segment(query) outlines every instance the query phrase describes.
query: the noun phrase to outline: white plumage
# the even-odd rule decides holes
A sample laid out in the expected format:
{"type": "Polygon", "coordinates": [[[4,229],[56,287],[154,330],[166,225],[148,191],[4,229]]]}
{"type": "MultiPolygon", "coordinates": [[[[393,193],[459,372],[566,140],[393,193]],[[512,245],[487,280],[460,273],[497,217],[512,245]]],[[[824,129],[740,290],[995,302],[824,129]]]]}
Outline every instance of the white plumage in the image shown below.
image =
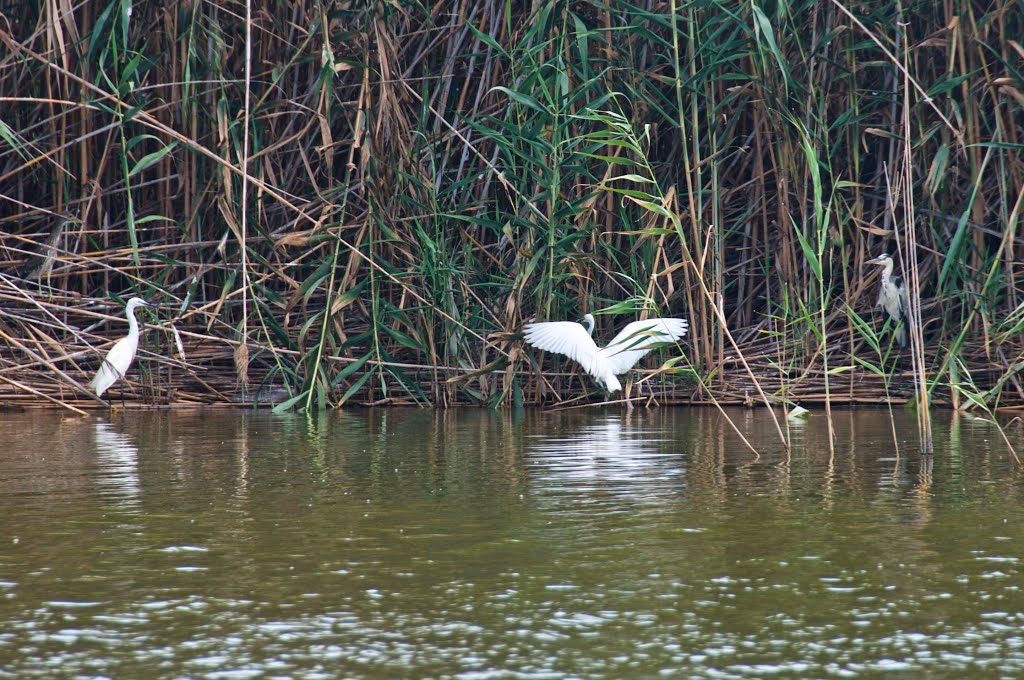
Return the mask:
{"type": "Polygon", "coordinates": [[[599,348],[591,337],[594,327],[594,317],[588,313],[584,318],[587,327],[575,322],[541,322],[527,324],[524,329],[525,340],[531,345],[541,350],[562,354],[577,362],[610,393],[620,390],[622,386],[616,376],[626,373],[644,356],[659,344],[674,342],[684,336],[688,328],[688,323],[685,319],[671,318],[657,318],[631,322],[605,347],[599,348]]]}
{"type": "Polygon", "coordinates": [[[153,306],[141,298],[133,297],[128,302],[126,306],[126,314],[129,324],[129,332],[127,336],[119,340],[108,352],[95,376],[89,384],[89,388],[95,390],[97,396],[102,396],[108,388],[125,375],[135,356],[139,341],[139,325],[134,313],[138,306],[153,306]]]}

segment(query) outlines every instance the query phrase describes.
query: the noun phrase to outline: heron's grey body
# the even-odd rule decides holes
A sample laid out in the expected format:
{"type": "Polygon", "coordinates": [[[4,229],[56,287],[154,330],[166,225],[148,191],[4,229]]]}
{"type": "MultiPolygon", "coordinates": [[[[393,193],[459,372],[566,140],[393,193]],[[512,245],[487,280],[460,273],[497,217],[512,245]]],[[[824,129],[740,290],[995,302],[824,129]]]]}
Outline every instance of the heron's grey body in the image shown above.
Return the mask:
{"type": "Polygon", "coordinates": [[[901,277],[892,275],[895,264],[889,255],[884,253],[877,257],[867,261],[866,264],[875,264],[883,267],[880,289],[876,307],[883,308],[893,322],[897,342],[901,349],[907,345],[907,327],[910,320],[907,316],[909,309],[909,301],[905,284],[901,277]]]}
{"type": "Polygon", "coordinates": [[[50,275],[59,251],[57,245],[70,220],[65,217],[55,221],[47,238],[41,245],[37,253],[29,259],[21,275],[25,280],[37,280],[42,281],[50,275]]]}
{"type": "Polygon", "coordinates": [[[645,355],[660,344],[675,342],[687,333],[688,323],[685,319],[669,318],[658,318],[631,322],[605,347],[599,349],[591,337],[595,322],[593,315],[587,314],[584,318],[587,327],[575,322],[544,322],[527,324],[524,329],[525,340],[536,348],[565,355],[578,363],[610,393],[621,390],[621,385],[616,376],[626,373],[645,355]]]}

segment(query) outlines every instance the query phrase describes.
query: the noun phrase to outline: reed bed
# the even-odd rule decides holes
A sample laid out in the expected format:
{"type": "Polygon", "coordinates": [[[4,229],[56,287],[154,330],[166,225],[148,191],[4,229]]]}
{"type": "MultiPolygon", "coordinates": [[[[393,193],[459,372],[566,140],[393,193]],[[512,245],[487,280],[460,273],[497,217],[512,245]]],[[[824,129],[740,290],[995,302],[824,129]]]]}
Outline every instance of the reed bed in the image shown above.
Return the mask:
{"type": "Polygon", "coordinates": [[[298,409],[374,404],[510,406],[600,396],[570,364],[524,349],[519,331],[526,320],[575,318],[596,310],[601,338],[643,312],[691,319],[684,360],[669,350],[648,358],[642,397],[664,403],[937,403],[991,409],[1024,405],[1024,264],[1018,223],[1024,199],[1024,9],[1015,0],[876,3],[825,1],[733,5],[667,2],[270,2],[239,2],[21,2],[2,5],[0,68],[0,403],[99,405],[82,387],[112,340],[124,331],[122,301],[139,294],[163,304],[146,322],[141,354],[122,389],[132,403],[188,405],[268,401],[298,409]],[[878,273],[862,264],[885,249],[903,264],[920,324],[912,348],[899,352],[875,305],[878,273]]]}

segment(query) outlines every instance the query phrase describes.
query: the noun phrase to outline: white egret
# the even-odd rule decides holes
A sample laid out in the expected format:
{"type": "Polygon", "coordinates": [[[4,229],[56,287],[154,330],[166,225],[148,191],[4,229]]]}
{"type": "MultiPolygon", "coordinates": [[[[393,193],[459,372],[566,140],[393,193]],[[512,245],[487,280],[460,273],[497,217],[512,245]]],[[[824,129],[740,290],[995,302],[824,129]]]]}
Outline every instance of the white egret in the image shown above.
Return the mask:
{"type": "Polygon", "coordinates": [[[598,348],[592,337],[595,321],[593,315],[588,314],[583,317],[587,327],[575,322],[540,322],[527,324],[524,329],[525,340],[531,345],[541,350],[562,354],[576,361],[610,393],[620,390],[622,386],[616,376],[626,373],[645,355],[658,345],[675,341],[684,336],[688,328],[688,323],[685,319],[671,318],[657,318],[629,323],[606,347],[598,348]]]}
{"type": "Polygon", "coordinates": [[[94,390],[98,396],[102,396],[110,386],[125,375],[135,356],[139,341],[140,332],[138,322],[135,316],[135,310],[140,306],[152,307],[152,304],[138,297],[132,297],[126,305],[126,314],[129,324],[129,331],[127,336],[119,340],[108,352],[95,376],[89,384],[90,388],[94,390]]]}
{"type": "Polygon", "coordinates": [[[906,316],[909,309],[909,301],[906,287],[902,278],[898,276],[891,276],[895,265],[892,259],[888,254],[884,253],[864,263],[879,265],[883,267],[880,290],[876,306],[884,309],[892,321],[895,328],[896,339],[900,348],[905,347],[907,342],[907,324],[909,320],[906,316]]]}

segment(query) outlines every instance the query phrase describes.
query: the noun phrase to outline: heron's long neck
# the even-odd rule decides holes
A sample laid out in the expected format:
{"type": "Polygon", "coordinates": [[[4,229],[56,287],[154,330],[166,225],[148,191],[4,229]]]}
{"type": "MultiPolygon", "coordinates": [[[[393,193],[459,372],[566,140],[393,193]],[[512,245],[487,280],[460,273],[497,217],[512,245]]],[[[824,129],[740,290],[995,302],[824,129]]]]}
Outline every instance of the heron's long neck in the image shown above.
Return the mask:
{"type": "Polygon", "coordinates": [[[884,281],[890,280],[894,267],[894,262],[890,259],[884,263],[882,277],[884,281]]]}
{"type": "Polygon", "coordinates": [[[139,326],[135,315],[136,311],[135,307],[127,310],[126,314],[129,324],[129,330],[128,337],[137,337],[139,334],[139,326]]]}

